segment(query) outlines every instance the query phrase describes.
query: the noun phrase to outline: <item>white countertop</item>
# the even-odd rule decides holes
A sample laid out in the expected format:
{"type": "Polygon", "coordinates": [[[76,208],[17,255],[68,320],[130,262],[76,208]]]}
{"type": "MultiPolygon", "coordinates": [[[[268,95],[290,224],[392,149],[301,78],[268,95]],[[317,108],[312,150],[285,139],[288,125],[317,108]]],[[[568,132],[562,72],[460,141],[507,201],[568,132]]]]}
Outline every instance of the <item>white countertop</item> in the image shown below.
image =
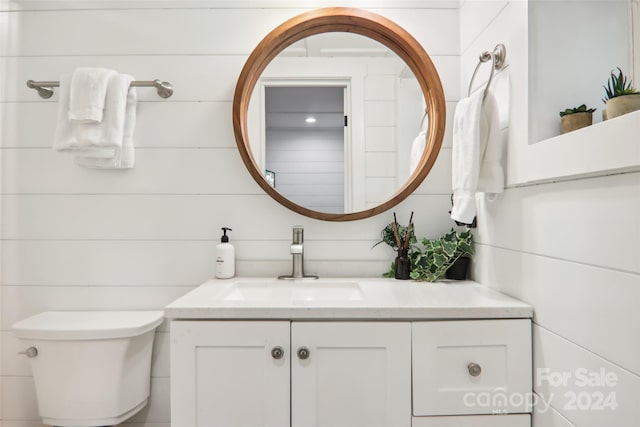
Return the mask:
{"type": "Polygon", "coordinates": [[[533,314],[533,308],[525,303],[472,281],[446,281],[434,283],[407,281],[379,278],[329,278],[317,280],[291,281],[281,281],[271,278],[236,278],[224,280],[211,279],[165,307],[165,317],[175,319],[351,319],[375,320],[390,319],[418,320],[423,319],[478,319],[501,318],[530,318],[533,314]]]}

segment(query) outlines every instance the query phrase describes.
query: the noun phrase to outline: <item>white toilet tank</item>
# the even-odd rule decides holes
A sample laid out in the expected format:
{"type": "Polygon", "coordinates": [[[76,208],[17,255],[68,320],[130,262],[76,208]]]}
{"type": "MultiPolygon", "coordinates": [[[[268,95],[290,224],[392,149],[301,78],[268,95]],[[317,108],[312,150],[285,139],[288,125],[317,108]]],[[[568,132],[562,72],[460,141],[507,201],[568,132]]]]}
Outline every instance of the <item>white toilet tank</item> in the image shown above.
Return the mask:
{"type": "Polygon", "coordinates": [[[45,424],[56,426],[113,426],[132,416],[146,405],[150,390],[151,356],[155,329],[163,320],[163,311],[135,311],[63,312],[52,311],[41,313],[13,324],[14,334],[23,344],[30,363],[36,388],[39,412],[45,424]]]}

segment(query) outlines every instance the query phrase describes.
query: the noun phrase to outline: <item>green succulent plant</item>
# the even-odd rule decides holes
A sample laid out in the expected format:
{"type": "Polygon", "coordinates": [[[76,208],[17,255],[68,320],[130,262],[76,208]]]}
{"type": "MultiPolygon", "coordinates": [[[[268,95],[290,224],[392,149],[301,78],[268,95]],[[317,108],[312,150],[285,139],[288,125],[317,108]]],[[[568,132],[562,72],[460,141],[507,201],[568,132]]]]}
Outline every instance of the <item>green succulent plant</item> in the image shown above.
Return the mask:
{"type": "Polygon", "coordinates": [[[473,237],[470,231],[462,232],[458,232],[452,229],[450,232],[436,239],[423,239],[420,245],[415,245],[410,255],[412,262],[412,270],[410,276],[413,280],[433,282],[444,276],[449,267],[460,257],[473,255],[473,237]]]}
{"type": "Polygon", "coordinates": [[[632,81],[627,78],[619,67],[617,67],[618,72],[617,76],[615,72],[616,71],[612,71],[606,86],[602,86],[605,90],[605,97],[601,99],[605,103],[610,99],[615,97],[639,93],[632,85],[632,81]]]}
{"type": "Polygon", "coordinates": [[[584,104],[583,104],[578,107],[572,108],[568,108],[563,111],[559,112],[560,117],[567,115],[584,112],[592,113],[597,110],[595,109],[597,108],[589,108],[584,104]]]}

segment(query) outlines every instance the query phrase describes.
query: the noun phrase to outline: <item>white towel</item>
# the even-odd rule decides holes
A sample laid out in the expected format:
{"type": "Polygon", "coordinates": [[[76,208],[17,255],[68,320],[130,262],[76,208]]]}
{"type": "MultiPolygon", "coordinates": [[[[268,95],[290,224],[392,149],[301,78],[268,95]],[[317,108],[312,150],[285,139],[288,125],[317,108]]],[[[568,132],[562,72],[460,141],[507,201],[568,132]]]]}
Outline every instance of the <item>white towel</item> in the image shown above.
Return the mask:
{"type": "Polygon", "coordinates": [[[409,173],[410,175],[414,172],[418,165],[422,157],[426,144],[426,131],[421,131],[416,137],[413,142],[411,147],[410,154],[410,162],[409,173]]]}
{"type": "Polygon", "coordinates": [[[499,112],[496,100],[492,93],[488,92],[482,104],[480,135],[482,147],[481,148],[480,172],[478,186],[478,191],[493,195],[504,192],[505,175],[503,162],[504,142],[501,138],[499,124],[499,112]]]}
{"type": "Polygon", "coordinates": [[[53,148],[58,151],[65,150],[78,154],[77,163],[88,167],[105,168],[128,168],[133,167],[134,158],[132,137],[135,126],[136,110],[136,96],[135,89],[129,87],[134,78],[128,75],[116,73],[109,81],[103,114],[103,121],[99,123],[70,123],[67,119],[67,114],[69,107],[70,93],[69,89],[70,75],[63,75],[60,80],[60,91],[58,121],[54,139],[53,148]]]}
{"type": "Polygon", "coordinates": [[[452,172],[453,206],[451,213],[451,218],[462,223],[471,224],[476,213],[475,194],[477,189],[480,163],[480,112],[482,103],[483,91],[477,91],[468,98],[461,99],[457,104],[454,116],[452,151],[452,172]]]}
{"type": "Polygon", "coordinates": [[[133,142],[133,136],[136,120],[137,95],[135,88],[130,88],[127,95],[125,115],[123,127],[123,138],[121,146],[110,149],[105,148],[88,150],[76,156],[75,163],[84,167],[100,169],[124,169],[133,168],[135,161],[135,152],[133,142]]]}
{"type": "Polygon", "coordinates": [[[101,68],[80,67],[74,70],[71,78],[68,120],[74,123],[100,123],[103,119],[103,112],[109,80],[117,73],[112,70],[101,68]]]}
{"type": "Polygon", "coordinates": [[[453,128],[452,167],[453,206],[451,213],[451,218],[462,223],[471,224],[476,214],[476,192],[501,193],[504,188],[504,173],[502,165],[502,146],[499,136],[498,114],[495,99],[491,93],[487,93],[483,103],[484,91],[480,90],[470,96],[459,101],[455,111],[453,128]]]}

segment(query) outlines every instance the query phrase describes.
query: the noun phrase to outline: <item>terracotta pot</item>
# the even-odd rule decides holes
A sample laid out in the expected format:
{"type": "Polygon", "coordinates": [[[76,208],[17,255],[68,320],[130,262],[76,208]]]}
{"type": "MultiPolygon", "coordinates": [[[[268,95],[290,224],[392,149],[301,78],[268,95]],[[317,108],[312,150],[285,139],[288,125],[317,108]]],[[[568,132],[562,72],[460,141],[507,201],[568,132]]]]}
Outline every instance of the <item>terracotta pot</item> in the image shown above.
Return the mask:
{"type": "Polygon", "coordinates": [[[640,110],[640,93],[638,94],[624,95],[612,98],[607,100],[606,104],[607,118],[610,119],[634,111],[640,110]]]}
{"type": "Polygon", "coordinates": [[[581,113],[568,114],[561,117],[561,130],[563,134],[569,132],[588,126],[592,124],[593,117],[593,113],[587,112],[579,112],[581,113]]]}

